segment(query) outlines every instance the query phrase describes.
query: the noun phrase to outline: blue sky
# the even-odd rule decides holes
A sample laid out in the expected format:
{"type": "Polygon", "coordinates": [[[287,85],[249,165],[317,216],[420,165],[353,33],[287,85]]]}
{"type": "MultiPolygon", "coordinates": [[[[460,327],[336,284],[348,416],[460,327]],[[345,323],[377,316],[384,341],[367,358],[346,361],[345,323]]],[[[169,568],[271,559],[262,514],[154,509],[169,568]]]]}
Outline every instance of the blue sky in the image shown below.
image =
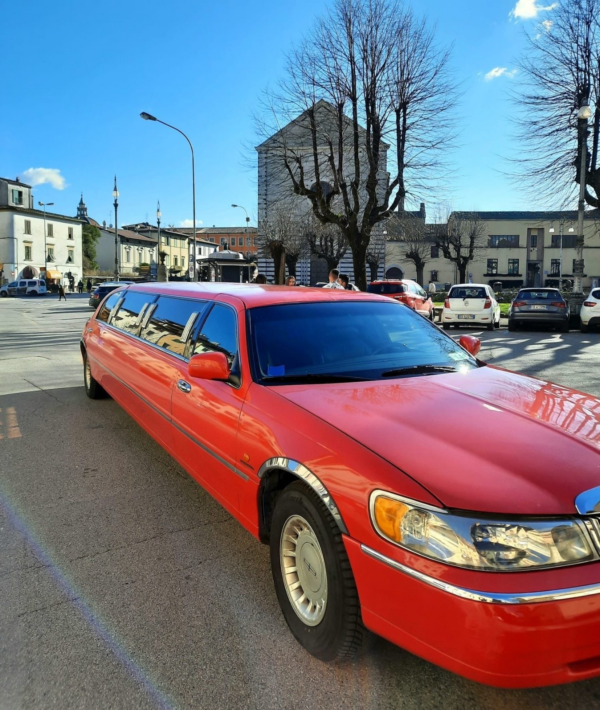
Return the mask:
{"type": "MultiPolygon", "coordinates": [[[[282,75],[286,51],[308,30],[325,5],[315,0],[170,0],[101,0],[26,1],[17,5],[19,21],[1,23],[0,36],[5,72],[0,109],[0,176],[41,182],[34,190],[36,200],[53,201],[57,212],[74,215],[81,191],[93,218],[113,222],[112,196],[113,176],[117,173],[120,193],[119,224],[155,219],[156,203],[160,199],[164,225],[192,223],[190,150],[182,137],[159,124],[141,121],[139,111],[147,111],[189,133],[196,152],[197,218],[206,226],[243,225],[244,212],[230,208],[231,202],[244,205],[256,223],[256,178],[247,166],[246,147],[256,142],[252,117],[262,90],[282,75]],[[45,167],[52,172],[26,171],[45,167]]],[[[455,44],[453,64],[465,91],[460,106],[462,137],[454,158],[458,174],[449,197],[454,209],[531,209],[539,207],[528,200],[525,191],[501,174],[506,165],[501,157],[517,154],[509,118],[513,110],[508,91],[520,77],[511,75],[523,46],[523,32],[552,17],[549,0],[412,0],[415,8],[437,23],[439,40],[455,44]]],[[[430,195],[427,206],[432,209],[440,196],[430,195]]]]}

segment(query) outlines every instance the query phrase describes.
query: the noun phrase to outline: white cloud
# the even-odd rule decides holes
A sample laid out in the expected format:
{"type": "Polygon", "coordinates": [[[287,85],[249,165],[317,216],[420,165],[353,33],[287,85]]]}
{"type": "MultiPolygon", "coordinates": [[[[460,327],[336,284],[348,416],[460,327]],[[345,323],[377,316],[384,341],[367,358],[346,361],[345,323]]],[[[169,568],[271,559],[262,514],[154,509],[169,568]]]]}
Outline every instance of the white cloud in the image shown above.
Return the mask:
{"type": "Polygon", "coordinates": [[[59,169],[45,168],[30,168],[21,173],[21,177],[24,178],[25,182],[34,186],[45,184],[49,184],[57,190],[64,190],[66,186],[65,178],[61,175],[59,169]]]}
{"type": "MultiPolygon", "coordinates": [[[[191,219],[186,219],[182,221],[181,221],[179,226],[183,228],[189,228],[193,227],[193,220],[191,219]]],[[[202,226],[203,222],[199,220],[196,220],[196,227],[202,226]]]]}
{"type": "Polygon", "coordinates": [[[505,67],[496,67],[486,73],[484,77],[485,81],[491,81],[497,78],[504,76],[511,79],[516,75],[518,70],[516,69],[510,71],[505,67]]]}
{"type": "Polygon", "coordinates": [[[549,32],[554,24],[552,20],[546,20],[541,23],[541,24],[547,32],[549,32]]]}
{"type": "Polygon", "coordinates": [[[523,19],[532,19],[537,17],[540,12],[550,11],[554,9],[558,6],[558,3],[554,3],[550,5],[546,6],[539,4],[538,0],[517,0],[515,8],[511,11],[510,16],[516,19],[520,18],[523,19]]]}

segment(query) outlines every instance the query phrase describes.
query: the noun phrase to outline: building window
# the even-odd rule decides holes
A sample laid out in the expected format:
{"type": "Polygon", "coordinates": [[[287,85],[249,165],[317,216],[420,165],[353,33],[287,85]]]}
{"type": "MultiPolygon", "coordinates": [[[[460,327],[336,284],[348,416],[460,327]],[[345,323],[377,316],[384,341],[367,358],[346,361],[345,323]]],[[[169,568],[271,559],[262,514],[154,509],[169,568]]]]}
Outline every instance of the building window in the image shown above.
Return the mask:
{"type": "Polygon", "coordinates": [[[435,246],[431,246],[431,250],[430,255],[432,259],[440,258],[439,257],[439,247],[435,246]]]}
{"type": "Polygon", "coordinates": [[[246,246],[251,246],[251,239],[250,237],[246,237],[246,246]]]}
{"type": "Polygon", "coordinates": [[[431,270],[430,273],[430,281],[434,282],[438,281],[438,271],[436,270],[431,270]]]}
{"type": "Polygon", "coordinates": [[[498,259],[487,259],[487,274],[492,275],[496,275],[498,272],[498,259]]]}
{"type": "Polygon", "coordinates": [[[31,261],[32,259],[32,247],[30,244],[26,244],[25,246],[24,244],[24,260],[27,261],[31,261]]]}
{"type": "Polygon", "coordinates": [[[174,267],[177,267],[178,265],[178,257],[176,254],[174,257],[174,267]]]}
{"type": "Polygon", "coordinates": [[[12,201],[14,205],[17,205],[22,206],[23,204],[23,191],[18,190],[13,188],[12,193],[12,201]]]}
{"type": "Polygon", "coordinates": [[[489,247],[494,248],[502,248],[519,247],[519,235],[489,235],[489,247]]]}
{"type": "Polygon", "coordinates": [[[244,245],[244,238],[242,237],[241,236],[238,240],[238,245],[241,247],[245,246],[244,245]]]}
{"type": "Polygon", "coordinates": [[[215,238],[213,237],[209,237],[209,241],[213,243],[215,242],[215,238]]]}
{"type": "MultiPolygon", "coordinates": [[[[572,234],[562,235],[562,244],[563,248],[577,248],[577,235],[572,234]]],[[[561,234],[552,234],[551,247],[558,248],[561,246],[561,234]]]]}
{"type": "Polygon", "coordinates": [[[29,220],[25,220],[24,223],[24,233],[30,235],[31,235],[31,221],[29,220]]]}
{"type": "Polygon", "coordinates": [[[221,246],[226,247],[228,244],[227,239],[223,237],[220,240],[221,246]]]}
{"type": "Polygon", "coordinates": [[[550,272],[552,276],[556,276],[560,275],[560,259],[552,259],[551,262],[551,268],[550,272]]]}
{"type": "Polygon", "coordinates": [[[519,273],[519,259],[509,259],[508,262],[508,275],[518,275],[519,273]]]}
{"type": "Polygon", "coordinates": [[[531,234],[530,239],[530,247],[533,248],[537,248],[537,234],[531,234]]]}
{"type": "Polygon", "coordinates": [[[184,268],[185,268],[185,256],[182,256],[181,259],[181,267],[184,268]]]}
{"type": "Polygon", "coordinates": [[[48,250],[47,257],[47,261],[51,262],[55,262],[54,247],[49,245],[48,250]]]}
{"type": "Polygon", "coordinates": [[[52,237],[54,236],[53,225],[52,223],[48,223],[47,226],[47,236],[52,237]]]}
{"type": "Polygon", "coordinates": [[[73,227],[68,227],[68,239],[74,239],[73,227]]]}
{"type": "Polygon", "coordinates": [[[72,249],[68,249],[68,252],[67,263],[73,263],[74,261],[74,250],[72,249]]]}

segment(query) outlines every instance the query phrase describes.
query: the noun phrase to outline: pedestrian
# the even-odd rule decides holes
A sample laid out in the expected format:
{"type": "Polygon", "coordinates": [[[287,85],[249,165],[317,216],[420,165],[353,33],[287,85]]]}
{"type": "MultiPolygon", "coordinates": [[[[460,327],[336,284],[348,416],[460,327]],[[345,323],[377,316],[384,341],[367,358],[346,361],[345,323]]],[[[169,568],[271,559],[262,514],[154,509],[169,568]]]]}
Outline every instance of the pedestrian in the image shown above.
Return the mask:
{"type": "Polygon", "coordinates": [[[348,274],[340,273],[338,281],[339,284],[346,290],[354,291],[354,286],[349,282],[349,278],[348,274]]]}
{"type": "Polygon", "coordinates": [[[258,284],[268,284],[267,280],[266,275],[258,273],[255,279],[255,283],[258,284]]]}
{"type": "Polygon", "coordinates": [[[92,284],[91,279],[88,278],[86,287],[88,293],[91,293],[92,289],[92,284]]]}
{"type": "Polygon", "coordinates": [[[324,288],[344,290],[344,286],[341,285],[338,281],[340,274],[339,269],[332,269],[329,274],[329,283],[322,287],[324,288]]]}
{"type": "Polygon", "coordinates": [[[428,290],[430,294],[435,294],[436,292],[436,286],[434,282],[430,280],[429,283],[428,290]]]}
{"type": "Polygon", "coordinates": [[[59,298],[59,302],[64,298],[65,302],[66,300],[66,296],[65,289],[62,283],[60,283],[58,289],[59,298]]]}
{"type": "Polygon", "coordinates": [[[83,293],[83,287],[84,285],[82,280],[80,279],[78,283],[78,293],[81,294],[83,293]]]}
{"type": "Polygon", "coordinates": [[[288,276],[286,280],[286,286],[296,286],[296,280],[295,276],[288,276]]]}

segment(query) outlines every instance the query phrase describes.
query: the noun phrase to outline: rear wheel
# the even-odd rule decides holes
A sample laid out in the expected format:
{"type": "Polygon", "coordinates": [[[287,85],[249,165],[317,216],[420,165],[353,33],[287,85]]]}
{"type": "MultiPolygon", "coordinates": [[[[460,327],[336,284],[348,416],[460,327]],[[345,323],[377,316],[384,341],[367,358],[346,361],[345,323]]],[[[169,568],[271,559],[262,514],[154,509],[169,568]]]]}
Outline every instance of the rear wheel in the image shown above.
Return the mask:
{"type": "Polygon", "coordinates": [[[494,321],[492,318],[492,320],[488,325],[487,323],[486,329],[489,331],[493,331],[495,327],[494,321]]]}
{"type": "Polygon", "coordinates": [[[570,329],[570,324],[568,320],[559,328],[560,332],[564,333],[568,333],[570,329]]]}
{"type": "Polygon", "coordinates": [[[444,330],[449,330],[450,328],[450,324],[444,323],[442,326],[444,330]]]}
{"type": "Polygon", "coordinates": [[[509,319],[508,326],[508,331],[513,332],[517,329],[517,325],[514,321],[510,320],[509,319]]]}
{"type": "Polygon", "coordinates": [[[580,327],[580,331],[583,333],[588,333],[589,331],[589,325],[582,322],[581,321],[580,327]]]}
{"type": "Polygon", "coordinates": [[[86,353],[84,356],[84,383],[86,394],[90,399],[98,399],[106,397],[106,391],[101,386],[93,377],[91,371],[89,360],[86,353]]]}
{"type": "Polygon", "coordinates": [[[334,661],[352,657],[360,646],[366,632],[362,624],[358,595],[352,571],[338,526],[325,505],[315,493],[300,482],[288,486],[279,497],[274,511],[270,540],[271,566],[277,597],[287,624],[297,641],[311,654],[322,661],[334,661]]]}

